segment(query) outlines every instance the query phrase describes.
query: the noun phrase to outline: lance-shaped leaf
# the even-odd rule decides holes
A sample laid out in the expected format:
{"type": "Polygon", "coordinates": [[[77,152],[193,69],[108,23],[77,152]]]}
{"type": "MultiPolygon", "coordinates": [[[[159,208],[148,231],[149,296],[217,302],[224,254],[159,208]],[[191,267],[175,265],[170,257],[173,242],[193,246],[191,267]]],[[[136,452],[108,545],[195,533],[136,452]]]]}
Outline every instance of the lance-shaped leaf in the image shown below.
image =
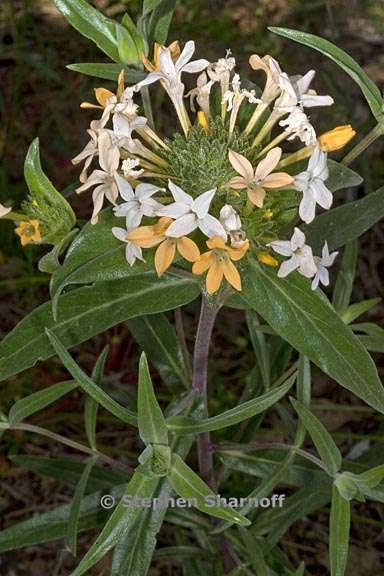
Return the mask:
{"type": "Polygon", "coordinates": [[[103,390],[89,378],[76,363],[67,351],[60,340],[50,330],[46,329],[46,333],[52,346],[64,365],[83,390],[88,394],[96,401],[122,421],[129,424],[137,425],[137,416],[127,408],[121,406],[103,390]]]}
{"type": "Polygon", "coordinates": [[[335,192],[342,189],[347,188],[355,187],[360,185],[363,181],[363,179],[360,175],[350,168],[342,164],[331,159],[328,159],[327,162],[329,173],[326,183],[327,188],[332,192],[335,192]]]}
{"type": "Polygon", "coordinates": [[[281,337],[316,364],[326,373],[377,410],[384,413],[384,388],[378,376],[375,365],[364,347],[350,329],[340,318],[320,291],[311,291],[308,280],[295,273],[286,278],[279,278],[275,271],[261,265],[249,258],[247,267],[243,268],[243,288],[241,295],[249,305],[255,309],[281,337]]]}
{"type": "Polygon", "coordinates": [[[118,49],[117,30],[118,24],[112,20],[106,17],[93,7],[85,0],[54,0],[55,5],[59,9],[70,24],[84,36],[91,40],[107,55],[116,62],[120,62],[119,50],[118,49]]]}
{"type": "Polygon", "coordinates": [[[381,302],[381,298],[374,298],[366,300],[361,302],[350,304],[341,316],[344,322],[348,324],[352,322],[360,316],[364,314],[374,307],[380,302],[381,302]]]}
{"type": "Polygon", "coordinates": [[[306,406],[293,398],[291,398],[291,402],[299,416],[301,421],[307,430],[313,441],[320,456],[328,471],[331,475],[335,475],[339,471],[342,464],[342,457],[340,452],[329,433],[318,419],[312,413],[306,406]]]}
{"type": "Polygon", "coordinates": [[[330,520],[329,549],[330,560],[331,576],[344,576],[346,568],[347,562],[349,542],[350,518],[350,502],[342,497],[334,485],[332,492],[332,498],[330,520]]]}
{"type": "Polygon", "coordinates": [[[337,276],[332,298],[332,304],[336,311],[342,316],[343,313],[347,308],[350,302],[355,277],[358,253],[358,245],[356,240],[347,244],[344,250],[341,266],[337,276]]]}
{"type": "Polygon", "coordinates": [[[78,387],[78,383],[73,380],[58,383],[30,395],[17,401],[10,410],[9,415],[9,421],[11,425],[13,425],[21,422],[30,416],[52,404],[63,396],[69,393],[78,387]]]}
{"type": "Polygon", "coordinates": [[[93,77],[113,81],[117,81],[122,68],[124,68],[125,73],[124,77],[127,84],[136,84],[142,80],[147,76],[147,73],[139,70],[134,70],[120,64],[104,63],[75,63],[66,66],[69,70],[93,77]]]}
{"type": "Polygon", "coordinates": [[[249,520],[229,507],[220,506],[217,502],[217,496],[201,478],[181,459],[179,455],[174,454],[172,458],[172,465],[169,477],[173,488],[178,495],[191,502],[201,511],[212,516],[217,517],[242,526],[246,526],[250,524],[249,520]]]}
{"type": "Polygon", "coordinates": [[[139,433],[141,438],[145,444],[168,444],[168,431],[164,416],[158,403],[154,390],[145,353],[143,352],[140,358],[138,389],[138,423],[139,433]]]}
{"type": "MultiPolygon", "coordinates": [[[[86,433],[89,445],[95,451],[97,447],[96,436],[97,416],[99,403],[91,396],[87,394],[84,407],[84,420],[86,433]]],[[[91,379],[99,388],[102,384],[103,374],[109,350],[109,346],[105,346],[97,360],[93,370],[91,379]]]]}
{"type": "Polygon", "coordinates": [[[127,505],[127,499],[131,497],[143,500],[152,496],[159,480],[142,475],[139,471],[136,471],[129,483],[123,497],[114,510],[104,527],[102,531],[77,567],[70,576],[80,576],[88,572],[90,568],[102,559],[108,552],[112,548],[121,540],[130,529],[143,510],[139,505],[127,505]]]}
{"type": "Polygon", "coordinates": [[[82,474],[76,487],[75,493],[71,505],[68,526],[67,538],[68,546],[74,557],[77,555],[77,539],[81,505],[86,489],[90,474],[94,465],[97,461],[97,457],[90,457],[88,460],[82,474]]]}
{"type": "Polygon", "coordinates": [[[261,396],[243,403],[219,415],[197,421],[192,420],[182,416],[175,416],[167,419],[167,427],[173,432],[181,434],[185,434],[207,432],[222,429],[236,424],[263,412],[280,400],[288,391],[292,386],[296,378],[296,374],[292,374],[281,386],[272,389],[261,396]]]}
{"type": "Polygon", "coordinates": [[[355,60],[347,53],[329,41],[315,35],[287,28],[269,27],[269,30],[279,35],[310,47],[326,55],[342,68],[358,85],[362,91],[371,109],[373,114],[378,121],[381,121],[383,117],[383,98],[379,89],[355,60]]]}
{"type": "Polygon", "coordinates": [[[20,322],[5,338],[0,344],[0,381],[8,377],[34,365],[38,360],[44,360],[53,355],[54,351],[45,333],[46,327],[52,330],[68,349],[118,324],[138,315],[162,312],[185,304],[198,297],[199,289],[195,281],[168,276],[160,279],[151,274],[149,275],[102,283],[96,286],[76,289],[61,297],[58,318],[55,323],[52,314],[52,307],[50,302],[44,304],[33,311],[20,322]]]}
{"type": "Polygon", "coordinates": [[[317,254],[320,252],[326,238],[330,250],[334,250],[357,238],[369,229],[384,216],[384,186],[376,191],[369,194],[362,199],[344,204],[317,216],[311,224],[300,226],[301,230],[305,233],[307,241],[317,254]]]}

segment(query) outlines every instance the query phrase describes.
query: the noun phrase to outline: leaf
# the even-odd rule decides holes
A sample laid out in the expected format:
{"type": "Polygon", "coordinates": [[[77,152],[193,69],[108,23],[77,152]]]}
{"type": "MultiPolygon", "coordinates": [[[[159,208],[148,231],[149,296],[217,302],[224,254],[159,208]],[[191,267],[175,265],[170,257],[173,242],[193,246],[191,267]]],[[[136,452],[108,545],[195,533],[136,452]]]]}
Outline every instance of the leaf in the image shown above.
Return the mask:
{"type": "Polygon", "coordinates": [[[291,402],[299,416],[300,419],[310,435],[313,442],[318,452],[330,475],[334,475],[340,470],[342,463],[342,457],[340,452],[333,440],[332,437],[322,424],[311,412],[306,406],[293,398],[290,398],[291,402]]]}
{"type": "Polygon", "coordinates": [[[103,63],[75,63],[66,66],[69,70],[93,77],[117,82],[120,72],[124,67],[125,75],[125,80],[127,84],[136,84],[142,80],[147,76],[147,73],[139,70],[133,70],[121,64],[103,63]]]}
{"type": "Polygon", "coordinates": [[[327,240],[330,250],[334,250],[357,238],[369,229],[384,216],[384,186],[376,191],[368,194],[362,199],[339,206],[316,217],[314,221],[308,225],[301,225],[300,229],[305,233],[307,241],[318,254],[320,252],[325,239],[327,240]]]}
{"type": "Polygon", "coordinates": [[[286,380],[286,382],[277,388],[273,388],[261,396],[243,403],[221,414],[195,422],[183,416],[175,416],[167,419],[167,425],[169,430],[175,433],[184,434],[207,432],[221,429],[236,424],[263,412],[280,400],[292,386],[296,378],[295,373],[286,380]]]}
{"type": "Polygon", "coordinates": [[[368,76],[358,63],[347,53],[329,41],[312,34],[286,28],[274,27],[269,27],[269,30],[279,35],[310,47],[326,55],[342,68],[358,85],[362,91],[370,107],[373,114],[378,121],[381,121],[383,117],[383,99],[380,90],[368,76]]]}
{"type": "Polygon", "coordinates": [[[51,276],[50,293],[52,298],[54,311],[57,311],[58,298],[66,287],[72,284],[85,284],[96,282],[115,280],[139,275],[153,269],[152,262],[136,262],[133,267],[128,264],[125,257],[125,245],[114,237],[111,231],[113,226],[121,226],[121,219],[116,218],[111,210],[107,209],[103,211],[97,224],[93,226],[89,221],[74,240],[68,250],[63,265],[51,276]]]}
{"type": "Polygon", "coordinates": [[[90,457],[87,462],[75,491],[74,497],[71,504],[68,526],[67,538],[68,546],[72,554],[76,557],[77,553],[77,538],[79,522],[81,503],[83,499],[91,471],[98,458],[96,457],[90,457]]]}
{"type": "MultiPolygon", "coordinates": [[[[17,465],[22,466],[37,474],[54,478],[70,486],[77,486],[85,467],[83,463],[69,458],[65,459],[48,458],[37,456],[32,456],[23,454],[9,455],[10,460],[17,465]]],[[[117,470],[109,468],[107,469],[100,466],[94,466],[91,472],[86,491],[90,493],[100,490],[104,490],[113,486],[120,485],[126,481],[126,474],[117,470]]]]}
{"type": "Polygon", "coordinates": [[[336,311],[341,315],[342,315],[349,305],[352,293],[356,269],[358,254],[358,245],[356,240],[347,244],[344,251],[341,267],[338,273],[333,294],[332,303],[336,311]]]}
{"type": "Polygon", "coordinates": [[[206,514],[223,519],[241,526],[246,526],[251,523],[245,517],[229,508],[223,507],[217,504],[217,497],[211,489],[205,483],[177,454],[173,454],[172,461],[172,465],[169,477],[173,488],[178,495],[187,500],[192,501],[195,507],[206,514]]]}
{"type": "Polygon", "coordinates": [[[159,444],[168,445],[168,429],[162,412],[155,395],[146,357],[144,351],[140,358],[138,389],[138,420],[139,434],[142,440],[146,444],[159,444]]]}
{"type": "Polygon", "coordinates": [[[342,497],[334,485],[332,492],[332,499],[330,519],[329,551],[330,559],[331,576],[344,576],[347,562],[349,541],[350,519],[350,502],[342,497]]]}
{"type": "Polygon", "coordinates": [[[93,287],[85,287],[74,290],[60,298],[59,316],[57,321],[53,321],[51,302],[46,303],[37,308],[22,320],[4,339],[0,344],[0,381],[8,377],[34,365],[38,360],[44,360],[53,355],[54,351],[44,331],[48,326],[63,343],[68,348],[85,341],[119,323],[139,315],[162,312],[185,304],[199,296],[199,288],[193,281],[169,276],[159,279],[154,274],[103,283],[93,287]]]}
{"type": "Polygon", "coordinates": [[[67,234],[58,244],[54,245],[51,251],[50,251],[41,258],[38,263],[38,268],[40,272],[52,274],[56,269],[60,267],[59,256],[65,251],[69,244],[77,234],[79,231],[76,227],[67,234]]]}
{"type": "MultiPolygon", "coordinates": [[[[299,360],[299,364],[297,380],[297,394],[298,400],[308,407],[309,407],[311,400],[311,365],[309,359],[301,354],[299,360]]],[[[300,446],[304,442],[306,434],[306,430],[301,420],[299,423],[296,433],[295,440],[295,446],[300,446]]]]}
{"type": "Polygon", "coordinates": [[[381,302],[381,298],[372,298],[367,300],[349,305],[347,309],[343,312],[341,316],[343,320],[346,324],[349,324],[363,314],[364,314],[370,310],[374,307],[380,302],[381,302]]]}
{"type": "Polygon", "coordinates": [[[161,45],[165,45],[168,35],[169,28],[172,20],[176,2],[176,0],[161,0],[153,10],[150,16],[148,26],[148,43],[150,44],[155,41],[161,45]]]}
{"type": "MultiPolygon", "coordinates": [[[[93,450],[97,450],[96,431],[98,407],[98,402],[91,396],[87,395],[84,408],[84,420],[87,438],[90,446],[93,450]]],[[[109,350],[109,346],[106,345],[98,358],[96,363],[92,372],[92,379],[96,385],[100,387],[102,384],[103,375],[109,350]]]]}
{"type": "Polygon", "coordinates": [[[118,24],[111,19],[107,18],[94,8],[85,0],[53,0],[56,6],[72,26],[84,36],[92,41],[107,55],[116,62],[120,62],[117,37],[117,28],[118,24]]]}
{"type": "Polygon", "coordinates": [[[384,413],[384,390],[375,366],[370,356],[349,327],[344,324],[320,291],[312,291],[307,280],[295,273],[285,279],[277,277],[276,272],[260,265],[249,258],[249,264],[243,271],[243,289],[241,293],[242,298],[259,313],[282,338],[317,365],[327,374],[380,412],[384,413]]]}
{"type": "Polygon", "coordinates": [[[133,425],[137,425],[137,416],[127,408],[123,407],[112,398],[88,377],[76,363],[67,351],[57,336],[50,330],[46,329],[47,336],[52,346],[64,365],[85,393],[88,394],[97,402],[123,422],[133,425]]]}
{"type": "Polygon", "coordinates": [[[166,383],[175,391],[185,390],[185,388],[189,388],[190,384],[184,373],[181,362],[182,354],[179,346],[174,328],[164,314],[151,314],[153,315],[142,316],[128,320],[127,324],[136,341],[145,352],[150,361],[156,368],[160,375],[162,380],[166,383]]]}
{"type": "Polygon", "coordinates": [[[384,464],[375,467],[362,473],[358,475],[358,480],[357,478],[358,483],[366,487],[371,488],[375,488],[384,478],[384,464]]]}
{"type": "Polygon", "coordinates": [[[19,400],[11,407],[9,414],[9,421],[11,425],[18,424],[33,414],[47,407],[63,396],[73,391],[78,385],[76,381],[72,380],[58,383],[43,389],[19,400]]]}
{"type": "Polygon", "coordinates": [[[246,314],[247,325],[251,340],[253,349],[257,360],[257,364],[261,374],[265,389],[268,390],[271,384],[270,357],[270,353],[268,344],[264,335],[259,329],[260,323],[257,314],[252,310],[248,310],[246,314]]]}
{"type": "Polygon", "coordinates": [[[143,510],[140,506],[134,505],[128,506],[126,499],[132,497],[142,499],[151,497],[157,485],[159,480],[155,478],[149,478],[136,471],[130,481],[121,500],[112,513],[99,536],[96,539],[77,567],[71,574],[71,576],[80,576],[85,573],[105,556],[109,550],[115,546],[125,535],[129,530],[143,510]]]}
{"type": "Polygon", "coordinates": [[[327,164],[329,171],[329,175],[326,181],[326,186],[331,192],[335,192],[341,189],[354,187],[358,186],[363,182],[363,178],[357,173],[348,167],[342,164],[331,159],[327,159],[327,164]]]}

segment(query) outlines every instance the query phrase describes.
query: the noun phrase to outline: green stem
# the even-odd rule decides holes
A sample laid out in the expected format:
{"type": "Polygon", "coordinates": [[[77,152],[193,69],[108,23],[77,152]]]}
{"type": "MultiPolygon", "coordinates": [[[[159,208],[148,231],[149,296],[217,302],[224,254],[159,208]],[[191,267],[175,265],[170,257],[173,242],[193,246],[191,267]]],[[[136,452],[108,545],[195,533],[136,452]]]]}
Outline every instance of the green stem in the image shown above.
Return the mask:
{"type": "Polygon", "coordinates": [[[342,164],[349,166],[356,158],[378,138],[384,134],[384,123],[379,123],[342,159],[342,164]]]}

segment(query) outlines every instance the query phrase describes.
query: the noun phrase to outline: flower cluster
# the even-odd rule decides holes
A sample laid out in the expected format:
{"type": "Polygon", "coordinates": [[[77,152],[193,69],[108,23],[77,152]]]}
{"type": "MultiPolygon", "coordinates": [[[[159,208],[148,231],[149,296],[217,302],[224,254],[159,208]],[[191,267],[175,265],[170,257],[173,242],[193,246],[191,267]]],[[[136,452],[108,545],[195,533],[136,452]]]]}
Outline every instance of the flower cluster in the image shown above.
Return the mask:
{"type": "Polygon", "coordinates": [[[206,288],[211,295],[219,289],[224,279],[237,290],[241,290],[241,276],[236,264],[248,254],[253,254],[265,265],[279,266],[273,252],[287,259],[280,264],[278,275],[283,277],[295,270],[312,281],[312,288],[329,282],[328,269],[338,253],[329,254],[326,241],[321,256],[314,256],[300,228],[296,226],[291,240],[279,240],[282,227],[297,225],[297,216],[308,225],[315,217],[317,204],[326,211],[332,206],[333,196],[326,183],[328,177],[327,152],[344,146],[354,134],[350,126],[339,127],[317,138],[306,109],[332,105],[331,96],[319,95],[310,87],[315,73],[311,70],[303,76],[289,76],[271,56],[252,55],[249,62],[252,69],[266,78],[264,89],[259,92],[245,88],[239,74],[235,72],[236,61],[229,51],[225,57],[211,63],[204,59],[192,60],[196,45],[190,40],[181,51],[178,41],[167,47],[155,44],[153,62],[143,58],[148,75],[134,86],[124,87],[124,72],[120,73],[116,94],[104,88],[95,89],[97,104],[84,103],[81,107],[102,110],[101,118],[91,122],[88,132],[90,139],[83,151],[72,160],[75,164],[84,161],[78,194],[93,188],[93,206],[92,223],[96,224],[105,200],[111,202],[116,217],[125,218],[125,227],[113,227],[111,234],[126,244],[126,259],[131,266],[138,260],[144,260],[143,250],[155,248],[154,265],[159,277],[175,263],[183,267],[192,264],[192,274],[206,274],[206,288]],[[173,104],[181,129],[164,140],[152,127],[150,113],[144,115],[135,99],[153,83],[159,83],[173,104]],[[300,142],[301,150],[284,154],[281,146],[284,141],[300,142]],[[184,77],[198,74],[194,86],[186,93],[184,77]],[[94,159],[100,165],[88,174],[94,159]],[[189,99],[191,112],[185,106],[189,99]],[[307,166],[301,164],[309,158],[307,166]]]}

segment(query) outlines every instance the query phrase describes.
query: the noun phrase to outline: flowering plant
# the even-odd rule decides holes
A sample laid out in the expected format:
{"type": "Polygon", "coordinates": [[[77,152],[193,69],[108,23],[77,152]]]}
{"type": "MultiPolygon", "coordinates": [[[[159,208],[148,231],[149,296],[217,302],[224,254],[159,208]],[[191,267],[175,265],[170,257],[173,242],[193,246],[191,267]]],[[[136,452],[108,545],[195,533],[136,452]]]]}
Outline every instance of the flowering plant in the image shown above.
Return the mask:
{"type": "Polygon", "coordinates": [[[382,216],[382,189],[355,202],[333,206],[338,190],[359,185],[363,179],[348,166],[384,129],[382,94],[352,58],[328,42],[311,35],[279,28],[272,31],[321,51],[335,61],[360,85],[378,125],[339,162],[327,156],[345,147],[356,134],[351,125],[334,127],[319,136],[310,116],[311,109],[332,106],[333,97],[315,93],[315,72],[283,71],[273,56],[249,55],[249,80],[237,70],[235,55],[228,51],[214,62],[194,58],[195,42],[166,44],[167,27],[158,23],[167,1],[144,1],[143,15],[137,25],[126,15],[121,24],[105,18],[85,1],[55,0],[57,6],[76,29],[92,40],[116,63],[71,65],[73,70],[115,82],[115,89],[97,87],[94,102],[80,104],[91,116],[86,146],[72,160],[82,167],[76,192],[84,199],[91,189],[93,206],[90,221],[78,229],[71,204],[57,191],[42,170],[37,139],[31,146],[24,165],[29,194],[19,210],[0,205],[0,218],[13,220],[22,244],[52,244],[52,249],[39,261],[40,270],[51,274],[51,300],[28,315],[0,344],[0,378],[5,379],[56,353],[73,378],[17,401],[0,423],[0,431],[23,430],[42,434],[68,444],[68,440],[23,421],[78,386],[87,396],[85,419],[89,447],[73,441],[68,445],[90,455],[80,474],[73,504],[0,532],[0,549],[11,549],[15,533],[21,541],[36,521],[43,529],[29,537],[28,544],[65,536],[75,556],[78,529],[104,524],[101,533],[71,574],[86,574],[106,553],[115,548],[111,575],[147,574],[163,520],[192,528],[189,535],[175,539],[174,556],[189,546],[189,574],[200,574],[208,559],[189,544],[196,538],[201,543],[192,513],[183,519],[164,510],[124,507],[124,497],[153,498],[173,494],[194,499],[195,507],[217,520],[203,524],[217,558],[219,573],[227,573],[237,563],[262,574],[305,574],[301,566],[294,573],[288,561],[273,555],[277,542],[291,523],[314,508],[330,504],[330,563],[332,576],[345,574],[351,500],[365,497],[381,500],[384,465],[360,469],[343,460],[338,446],[311,410],[311,364],[379,412],[384,413],[384,390],[363,338],[373,328],[352,323],[377,301],[349,305],[350,291],[340,278],[348,268],[356,239],[382,216]],[[244,310],[257,362],[254,373],[261,386],[249,382],[239,404],[215,416],[208,417],[208,365],[209,345],[216,316],[224,306],[244,310]],[[101,387],[107,351],[102,352],[91,376],[86,375],[67,350],[122,322],[127,322],[143,350],[138,374],[137,409],[117,399],[101,387]],[[294,516],[270,513],[268,525],[245,503],[239,510],[207,503],[234,469],[262,478],[250,497],[267,497],[276,486],[298,487],[289,499],[303,498],[303,511],[294,516]],[[97,405],[138,431],[143,447],[135,470],[99,451],[96,440],[97,405]],[[268,466],[261,470],[257,459],[241,452],[268,448],[252,441],[266,411],[272,407],[294,427],[291,404],[299,420],[287,444],[272,443],[268,466]],[[85,494],[88,481],[102,463],[118,468],[120,475],[112,494],[118,505],[108,516],[87,518],[95,511],[95,500],[85,494]],[[191,366],[180,308],[201,297],[201,309],[191,366]],[[149,94],[156,90],[164,90],[174,113],[165,134],[157,128],[149,94]],[[163,412],[150,375],[147,356],[169,388],[171,400],[163,412]],[[331,304],[319,285],[330,286],[329,270],[344,245],[344,255],[331,304]],[[213,445],[210,433],[243,423],[232,445],[213,445]],[[322,487],[316,500],[308,490],[306,476],[295,469],[297,460],[310,462],[310,473],[322,487]],[[196,438],[199,475],[184,463],[196,438]],[[319,456],[301,448],[308,432],[319,456]],[[176,329],[160,314],[176,309],[176,329]],[[60,518],[60,529],[48,534],[55,517],[60,518]],[[297,399],[285,400],[295,385],[297,399]],[[217,455],[222,459],[223,471],[218,470],[217,455]],[[122,487],[121,474],[130,481],[122,487]]]}

